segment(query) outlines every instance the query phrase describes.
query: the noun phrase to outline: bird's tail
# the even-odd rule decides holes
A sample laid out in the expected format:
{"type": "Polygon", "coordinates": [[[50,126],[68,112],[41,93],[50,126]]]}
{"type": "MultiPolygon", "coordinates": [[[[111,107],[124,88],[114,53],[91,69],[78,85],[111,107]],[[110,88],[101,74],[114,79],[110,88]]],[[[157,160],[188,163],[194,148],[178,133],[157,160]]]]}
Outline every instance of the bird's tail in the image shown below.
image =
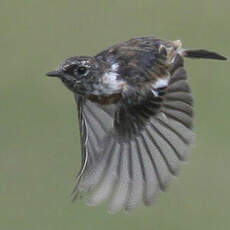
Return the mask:
{"type": "Polygon", "coordinates": [[[182,54],[182,56],[190,58],[194,58],[209,59],[223,60],[227,60],[227,58],[215,52],[210,51],[202,49],[183,49],[182,54]]]}

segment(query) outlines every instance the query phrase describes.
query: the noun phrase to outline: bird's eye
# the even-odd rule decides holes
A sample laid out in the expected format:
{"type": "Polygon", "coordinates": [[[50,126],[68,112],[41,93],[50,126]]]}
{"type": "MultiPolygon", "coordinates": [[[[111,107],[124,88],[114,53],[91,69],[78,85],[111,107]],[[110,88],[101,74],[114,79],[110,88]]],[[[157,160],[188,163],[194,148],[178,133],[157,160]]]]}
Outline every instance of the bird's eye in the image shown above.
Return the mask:
{"type": "Polygon", "coordinates": [[[87,68],[82,66],[81,66],[77,68],[77,72],[79,75],[83,75],[86,74],[87,70],[87,68]]]}

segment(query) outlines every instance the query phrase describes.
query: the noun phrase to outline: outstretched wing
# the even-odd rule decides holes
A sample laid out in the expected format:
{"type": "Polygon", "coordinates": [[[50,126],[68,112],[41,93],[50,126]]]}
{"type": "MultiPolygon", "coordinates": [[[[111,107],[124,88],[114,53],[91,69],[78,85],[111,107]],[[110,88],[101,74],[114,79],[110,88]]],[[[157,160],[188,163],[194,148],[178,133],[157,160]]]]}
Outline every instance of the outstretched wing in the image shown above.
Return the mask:
{"type": "MultiPolygon", "coordinates": [[[[171,75],[169,83],[161,102],[161,107],[152,114],[147,110],[141,110],[141,115],[133,116],[141,118],[146,117],[141,127],[141,131],[137,133],[130,138],[117,138],[116,125],[114,119],[119,108],[117,104],[107,105],[102,105],[77,97],[82,140],[81,141],[83,148],[83,159],[82,168],[79,174],[76,191],[91,191],[89,199],[89,204],[96,205],[109,198],[109,207],[110,211],[117,211],[121,209],[131,210],[142,201],[146,206],[152,203],[157,192],[166,188],[172,175],[176,175],[182,161],[186,160],[189,147],[193,139],[192,125],[193,115],[193,102],[191,93],[188,85],[186,81],[186,73],[183,67],[183,59],[178,55],[170,71],[171,75]]],[[[134,111],[138,113],[139,109],[134,111]]]]}
{"type": "Polygon", "coordinates": [[[166,89],[165,87],[157,88],[152,87],[154,84],[149,83],[150,87],[146,90],[139,90],[135,88],[126,87],[125,92],[123,91],[121,100],[119,105],[115,113],[114,118],[114,130],[118,138],[123,140],[123,141],[131,139],[136,136],[138,136],[141,131],[145,128],[146,124],[150,119],[152,117],[159,113],[161,107],[164,99],[163,96],[165,95],[166,89]]]}
{"type": "MultiPolygon", "coordinates": [[[[93,168],[99,158],[103,155],[103,151],[105,138],[112,127],[113,123],[113,116],[115,109],[115,105],[108,105],[106,106],[91,102],[83,97],[75,94],[75,98],[78,108],[78,116],[80,131],[81,146],[82,158],[81,169],[78,174],[77,178],[77,182],[76,191],[80,189],[81,191],[79,184],[83,177],[85,177],[88,171],[93,168]]],[[[82,190],[88,190],[88,188],[82,190]]]]}

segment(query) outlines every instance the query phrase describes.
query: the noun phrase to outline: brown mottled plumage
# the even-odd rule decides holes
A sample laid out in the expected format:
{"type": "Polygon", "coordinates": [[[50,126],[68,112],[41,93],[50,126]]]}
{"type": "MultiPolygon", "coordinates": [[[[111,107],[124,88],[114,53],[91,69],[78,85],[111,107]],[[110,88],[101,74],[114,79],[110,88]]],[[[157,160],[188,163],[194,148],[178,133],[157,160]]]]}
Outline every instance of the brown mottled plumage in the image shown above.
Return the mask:
{"type": "Polygon", "coordinates": [[[96,205],[107,199],[109,200],[109,209],[114,212],[122,209],[129,210],[134,208],[142,201],[146,206],[152,203],[157,192],[166,188],[172,175],[177,175],[181,162],[187,159],[189,147],[193,140],[193,101],[190,89],[187,82],[187,77],[184,67],[183,57],[226,60],[226,58],[214,52],[203,50],[187,50],[182,48],[180,41],[167,41],[151,37],[133,39],[113,46],[93,57],[80,56],[66,59],[56,71],[47,73],[48,76],[58,76],[66,86],[74,93],[77,105],[81,137],[82,155],[82,166],[77,178],[77,183],[74,191],[75,199],[80,192],[90,191],[89,204],[96,205]]]}

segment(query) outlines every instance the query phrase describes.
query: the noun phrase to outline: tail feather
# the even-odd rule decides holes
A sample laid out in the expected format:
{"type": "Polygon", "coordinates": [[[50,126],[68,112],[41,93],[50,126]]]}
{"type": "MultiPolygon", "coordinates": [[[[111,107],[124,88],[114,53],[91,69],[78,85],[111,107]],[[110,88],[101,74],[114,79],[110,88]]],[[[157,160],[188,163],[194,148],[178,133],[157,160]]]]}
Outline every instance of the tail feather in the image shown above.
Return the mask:
{"type": "Polygon", "coordinates": [[[191,50],[193,49],[189,50],[190,49],[186,50],[183,50],[183,56],[190,58],[197,58],[210,59],[223,60],[227,60],[227,58],[215,52],[210,51],[202,49],[197,49],[191,50]]]}

